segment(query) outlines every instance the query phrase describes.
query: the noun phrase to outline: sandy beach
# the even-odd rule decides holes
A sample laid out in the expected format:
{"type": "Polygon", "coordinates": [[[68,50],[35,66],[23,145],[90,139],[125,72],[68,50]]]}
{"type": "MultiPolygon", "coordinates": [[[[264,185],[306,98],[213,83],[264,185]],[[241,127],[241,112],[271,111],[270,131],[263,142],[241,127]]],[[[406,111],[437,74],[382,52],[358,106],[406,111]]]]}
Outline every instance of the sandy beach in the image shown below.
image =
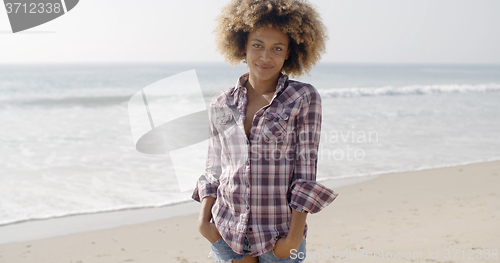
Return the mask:
{"type": "MultiPolygon", "coordinates": [[[[387,174],[366,182],[334,189],[340,195],[333,203],[318,214],[308,215],[307,221],[309,228],[307,243],[308,257],[305,262],[387,262],[499,262],[500,238],[500,194],[497,189],[500,184],[500,161],[410,172],[387,174]]],[[[5,263],[77,263],[144,262],[148,263],[165,262],[214,262],[207,257],[211,244],[197,232],[197,213],[156,221],[49,238],[0,245],[0,262],[5,263]]]]}

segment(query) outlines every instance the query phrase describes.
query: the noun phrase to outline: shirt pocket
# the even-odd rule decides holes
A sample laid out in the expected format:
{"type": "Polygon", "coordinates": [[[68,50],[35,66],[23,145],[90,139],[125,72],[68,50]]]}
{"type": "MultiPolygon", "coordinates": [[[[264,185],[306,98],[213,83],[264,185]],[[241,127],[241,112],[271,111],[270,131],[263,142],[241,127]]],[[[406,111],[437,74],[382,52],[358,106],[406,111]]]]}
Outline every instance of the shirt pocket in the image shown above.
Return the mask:
{"type": "Polygon", "coordinates": [[[238,144],[240,139],[237,131],[238,125],[236,121],[236,117],[232,109],[225,107],[227,108],[221,108],[214,119],[214,121],[218,134],[218,139],[220,140],[221,146],[222,172],[227,173],[230,171],[234,171],[238,165],[237,159],[237,147],[234,146],[238,144]]]}
{"type": "Polygon", "coordinates": [[[290,118],[290,113],[286,111],[282,111],[278,112],[266,112],[265,119],[263,125],[263,134],[265,139],[269,141],[281,141],[286,137],[288,128],[288,122],[290,118]]]}
{"type": "Polygon", "coordinates": [[[296,100],[282,104],[278,105],[274,110],[270,107],[268,112],[266,113],[265,118],[263,125],[262,131],[264,138],[267,142],[274,141],[280,142],[284,142],[284,139],[288,136],[292,136],[294,128],[294,122],[295,118],[299,111],[302,104],[302,99],[296,99],[296,100]]]}
{"type": "Polygon", "coordinates": [[[218,115],[215,119],[215,125],[217,129],[218,133],[221,137],[222,140],[226,140],[226,141],[230,139],[236,130],[237,125],[236,122],[234,115],[230,112],[225,111],[227,112],[219,113],[218,115]]]}

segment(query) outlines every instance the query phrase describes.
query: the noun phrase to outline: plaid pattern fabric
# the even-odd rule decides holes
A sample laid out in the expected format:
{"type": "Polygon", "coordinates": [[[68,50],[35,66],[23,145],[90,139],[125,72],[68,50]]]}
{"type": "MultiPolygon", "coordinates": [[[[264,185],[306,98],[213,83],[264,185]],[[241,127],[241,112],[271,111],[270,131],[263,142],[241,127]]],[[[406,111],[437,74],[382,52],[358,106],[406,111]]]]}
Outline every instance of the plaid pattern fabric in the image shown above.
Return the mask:
{"type": "MultiPolygon", "coordinates": [[[[247,100],[245,84],[249,76],[249,72],[239,78],[235,87],[221,91],[212,98],[209,111],[210,129],[209,146],[205,172],[200,177],[191,198],[199,202],[205,197],[210,196],[217,198],[212,209],[213,220],[226,243],[237,253],[242,254],[245,235],[248,234],[253,256],[258,256],[265,253],[274,247],[276,240],[287,235],[290,227],[291,209],[306,213],[316,213],[332,202],[338,194],[316,182],[317,157],[321,125],[321,99],[319,93],[312,85],[288,79],[286,75],[280,75],[273,99],[270,104],[258,110],[255,114],[249,139],[245,134],[244,127],[247,100]]],[[[307,223],[302,237],[306,239],[307,223]]]]}

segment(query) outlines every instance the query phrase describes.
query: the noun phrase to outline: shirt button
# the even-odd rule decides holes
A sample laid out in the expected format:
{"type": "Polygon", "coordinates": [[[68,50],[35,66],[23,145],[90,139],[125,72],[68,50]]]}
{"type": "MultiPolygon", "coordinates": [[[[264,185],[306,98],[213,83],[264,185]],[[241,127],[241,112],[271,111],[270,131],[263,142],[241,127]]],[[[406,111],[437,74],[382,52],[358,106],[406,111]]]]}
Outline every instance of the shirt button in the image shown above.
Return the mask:
{"type": "Polygon", "coordinates": [[[248,167],[250,165],[250,161],[251,160],[247,159],[246,164],[248,167]]]}
{"type": "Polygon", "coordinates": [[[249,210],[250,210],[250,206],[246,206],[246,209],[249,210]]]}
{"type": "Polygon", "coordinates": [[[249,227],[248,229],[250,232],[253,231],[252,227],[249,227]]]}

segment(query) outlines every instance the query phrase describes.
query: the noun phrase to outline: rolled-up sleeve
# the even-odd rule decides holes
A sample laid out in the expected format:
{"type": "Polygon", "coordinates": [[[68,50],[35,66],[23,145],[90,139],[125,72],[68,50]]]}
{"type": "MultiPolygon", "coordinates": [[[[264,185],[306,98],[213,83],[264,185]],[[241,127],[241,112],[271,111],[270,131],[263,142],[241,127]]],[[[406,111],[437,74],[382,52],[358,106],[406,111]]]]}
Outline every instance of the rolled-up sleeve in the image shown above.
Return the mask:
{"type": "Polygon", "coordinates": [[[317,213],[332,202],[339,195],[316,181],[318,153],[320,139],[322,112],[320,95],[314,87],[310,86],[301,104],[301,108],[297,117],[296,138],[296,151],[294,171],[290,188],[290,201],[289,205],[293,209],[303,213],[317,213]]]}
{"type": "Polygon", "coordinates": [[[197,182],[191,198],[199,202],[205,197],[210,196],[216,198],[217,196],[217,189],[219,185],[219,181],[218,179],[221,173],[221,143],[218,134],[218,132],[213,122],[212,117],[212,112],[215,107],[210,107],[209,114],[209,136],[208,151],[207,155],[205,172],[201,175],[197,182]]]}

